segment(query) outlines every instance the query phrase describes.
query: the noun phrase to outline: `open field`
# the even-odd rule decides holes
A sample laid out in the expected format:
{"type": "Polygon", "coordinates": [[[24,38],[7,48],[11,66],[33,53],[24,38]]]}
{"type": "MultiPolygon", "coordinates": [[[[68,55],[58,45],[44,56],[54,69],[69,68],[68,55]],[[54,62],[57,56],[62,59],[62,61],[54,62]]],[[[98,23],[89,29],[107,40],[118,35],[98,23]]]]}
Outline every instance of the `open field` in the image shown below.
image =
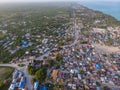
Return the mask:
{"type": "Polygon", "coordinates": [[[97,44],[95,44],[93,45],[97,48],[96,49],[102,53],[108,53],[108,54],[112,53],[116,53],[120,54],[120,49],[117,47],[109,46],[97,44]]]}
{"type": "Polygon", "coordinates": [[[4,37],[5,35],[6,34],[1,34],[0,32],[0,39],[4,37]]]}
{"type": "Polygon", "coordinates": [[[6,79],[8,76],[9,78],[9,76],[13,70],[13,68],[9,67],[0,67],[0,81],[6,79]]]}
{"type": "MultiPolygon", "coordinates": [[[[2,89],[3,90],[3,89],[6,90],[9,88],[6,89],[3,85],[4,80],[10,77],[13,70],[13,68],[9,67],[0,67],[0,90],[2,89]]],[[[5,85],[8,86],[10,85],[5,85]]]]}

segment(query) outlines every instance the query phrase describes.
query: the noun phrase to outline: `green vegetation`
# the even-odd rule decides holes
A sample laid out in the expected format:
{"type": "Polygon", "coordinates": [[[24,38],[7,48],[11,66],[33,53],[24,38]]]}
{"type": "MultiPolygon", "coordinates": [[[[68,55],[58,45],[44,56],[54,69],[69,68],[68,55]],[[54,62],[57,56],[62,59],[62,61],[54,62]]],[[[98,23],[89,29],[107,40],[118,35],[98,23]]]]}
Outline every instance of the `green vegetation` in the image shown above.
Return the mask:
{"type": "MultiPolygon", "coordinates": [[[[48,45],[50,43],[55,44],[58,42],[60,42],[62,37],[58,38],[58,33],[61,29],[63,31],[68,28],[68,25],[65,24],[69,22],[69,18],[68,5],[64,5],[63,3],[52,5],[45,3],[47,4],[41,4],[17,5],[19,6],[15,5],[14,7],[9,7],[9,9],[8,9],[3,6],[1,6],[0,12],[2,13],[0,16],[0,24],[6,24],[6,26],[4,27],[0,27],[1,30],[8,30],[7,35],[4,36],[4,40],[7,36],[8,38],[8,40],[7,40],[1,44],[0,45],[0,58],[2,63],[6,63],[10,62],[14,58],[20,58],[25,55],[25,51],[29,51],[30,52],[29,55],[40,55],[40,53],[39,52],[33,53],[34,52],[31,52],[35,50],[37,45],[41,45],[42,44],[42,40],[46,37],[51,39],[48,41],[48,45]],[[29,43],[31,43],[35,44],[28,47],[22,48],[18,48],[22,46],[21,42],[22,40],[26,40],[29,43]],[[11,45],[9,45],[4,48],[3,44],[5,44],[7,45],[9,41],[14,43],[11,45]],[[24,36],[28,33],[30,34],[30,39],[28,39],[24,36]],[[9,52],[11,51],[15,52],[13,53],[9,52]],[[31,37],[32,34],[32,39],[31,37]]],[[[71,39],[69,38],[66,40],[68,41],[71,39]]],[[[1,34],[0,37],[2,36],[3,37],[1,34]]]]}
{"type": "Polygon", "coordinates": [[[48,67],[50,68],[55,64],[54,60],[50,59],[49,61],[48,59],[48,67]]]}
{"type": "Polygon", "coordinates": [[[49,87],[49,90],[54,90],[54,84],[48,83],[46,83],[45,86],[49,87]]]}
{"type": "Polygon", "coordinates": [[[84,74],[84,71],[82,70],[79,71],[80,74],[84,74]]]}
{"type": "Polygon", "coordinates": [[[36,60],[32,61],[35,62],[31,64],[30,63],[28,67],[27,70],[28,68],[28,73],[35,76],[34,79],[33,77],[31,81],[34,82],[37,80],[37,81],[44,82],[45,81],[48,67],[49,66],[50,68],[52,64],[53,66],[53,60],[49,60],[50,64],[49,62],[49,65],[45,64],[44,66],[43,64],[41,68],[39,68],[35,67],[36,64],[37,65],[38,63],[38,65],[43,62],[39,61],[34,61],[36,60]],[[32,66],[33,64],[35,64],[33,65],[35,66],[32,66]]]}
{"type": "Polygon", "coordinates": [[[86,7],[83,7],[86,9],[82,10],[81,8],[81,12],[77,12],[78,14],[76,15],[80,18],[84,19],[83,24],[85,26],[83,30],[86,30],[84,29],[89,30],[90,27],[107,28],[105,27],[109,26],[119,26],[120,24],[120,22],[118,21],[113,17],[109,15],[103,13],[99,11],[95,11],[86,7]],[[97,20],[102,21],[98,24],[94,24],[95,20],[97,20]],[[84,14],[86,15],[83,15],[84,14]]]}
{"type": "Polygon", "coordinates": [[[31,81],[33,84],[36,80],[36,78],[32,78],[31,81]]]}
{"type": "Polygon", "coordinates": [[[43,82],[44,81],[46,77],[46,72],[47,74],[46,70],[43,69],[39,69],[35,74],[35,75],[38,81],[39,80],[41,82],[43,82]]]}
{"type": "Polygon", "coordinates": [[[0,33],[0,39],[5,37],[5,34],[0,33]]]}
{"type": "Polygon", "coordinates": [[[63,61],[63,56],[61,54],[57,54],[56,57],[56,59],[61,65],[63,61]]]}
{"type": "Polygon", "coordinates": [[[36,69],[34,67],[30,66],[28,66],[28,73],[32,75],[35,75],[36,69]]]}
{"type": "Polygon", "coordinates": [[[21,67],[25,66],[25,64],[18,64],[19,67],[21,67]]]}

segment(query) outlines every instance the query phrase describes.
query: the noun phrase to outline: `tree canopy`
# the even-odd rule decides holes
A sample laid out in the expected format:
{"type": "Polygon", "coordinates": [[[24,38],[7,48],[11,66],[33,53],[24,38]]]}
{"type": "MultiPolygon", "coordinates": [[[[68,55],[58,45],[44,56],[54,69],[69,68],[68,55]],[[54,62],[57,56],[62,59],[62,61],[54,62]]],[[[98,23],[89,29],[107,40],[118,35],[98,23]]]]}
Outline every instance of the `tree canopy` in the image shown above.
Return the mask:
{"type": "Polygon", "coordinates": [[[35,74],[36,78],[41,82],[43,82],[45,80],[46,76],[46,70],[42,69],[39,69],[35,74]]]}

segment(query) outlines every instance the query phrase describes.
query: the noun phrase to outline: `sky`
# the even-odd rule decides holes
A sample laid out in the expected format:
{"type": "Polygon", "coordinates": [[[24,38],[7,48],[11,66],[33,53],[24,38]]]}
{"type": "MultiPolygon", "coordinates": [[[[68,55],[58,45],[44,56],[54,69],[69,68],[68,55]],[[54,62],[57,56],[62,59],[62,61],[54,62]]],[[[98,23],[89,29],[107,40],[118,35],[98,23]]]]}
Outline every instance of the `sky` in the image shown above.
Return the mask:
{"type": "Polygon", "coordinates": [[[57,1],[78,1],[76,0],[0,0],[0,3],[5,2],[44,2],[57,1]]]}
{"type": "MultiPolygon", "coordinates": [[[[95,1],[93,0],[0,0],[0,3],[11,2],[44,2],[57,1],[95,1]]],[[[120,1],[120,0],[101,0],[104,1],[120,1]]],[[[94,0],[97,1],[102,1],[100,0],[94,0]]]]}

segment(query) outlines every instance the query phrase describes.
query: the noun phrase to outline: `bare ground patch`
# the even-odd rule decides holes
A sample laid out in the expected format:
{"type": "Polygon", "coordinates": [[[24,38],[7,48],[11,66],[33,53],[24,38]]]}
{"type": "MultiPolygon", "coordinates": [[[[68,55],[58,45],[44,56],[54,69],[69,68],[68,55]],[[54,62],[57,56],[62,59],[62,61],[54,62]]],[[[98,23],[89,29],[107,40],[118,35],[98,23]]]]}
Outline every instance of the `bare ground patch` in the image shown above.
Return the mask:
{"type": "Polygon", "coordinates": [[[109,46],[98,44],[92,44],[94,45],[96,50],[101,53],[105,53],[109,54],[112,53],[116,53],[120,54],[120,48],[118,47],[109,46]]]}

